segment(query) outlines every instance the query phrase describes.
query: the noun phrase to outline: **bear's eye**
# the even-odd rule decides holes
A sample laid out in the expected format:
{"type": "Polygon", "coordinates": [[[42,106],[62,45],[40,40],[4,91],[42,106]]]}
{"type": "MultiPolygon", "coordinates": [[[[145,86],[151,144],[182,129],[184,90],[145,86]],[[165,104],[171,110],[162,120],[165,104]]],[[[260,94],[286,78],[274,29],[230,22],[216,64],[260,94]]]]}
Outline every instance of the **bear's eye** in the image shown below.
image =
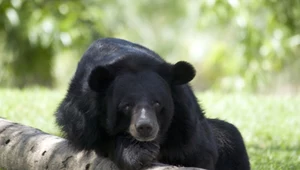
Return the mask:
{"type": "Polygon", "coordinates": [[[155,108],[159,108],[161,106],[159,102],[154,102],[154,106],[155,108]]]}
{"type": "Polygon", "coordinates": [[[124,106],[123,109],[124,112],[129,112],[131,110],[131,106],[128,104],[124,106]]]}

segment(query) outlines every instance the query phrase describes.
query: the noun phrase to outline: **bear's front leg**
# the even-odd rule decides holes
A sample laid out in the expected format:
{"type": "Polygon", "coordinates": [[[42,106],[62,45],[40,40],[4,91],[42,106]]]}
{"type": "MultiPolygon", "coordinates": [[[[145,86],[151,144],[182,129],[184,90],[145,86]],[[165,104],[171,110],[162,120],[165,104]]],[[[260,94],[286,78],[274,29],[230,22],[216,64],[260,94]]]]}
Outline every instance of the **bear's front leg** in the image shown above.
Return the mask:
{"type": "Polygon", "coordinates": [[[123,135],[122,137],[118,137],[116,141],[115,151],[114,155],[112,159],[113,159],[120,169],[125,170],[139,170],[143,168],[144,167],[150,166],[152,163],[156,161],[157,156],[159,153],[159,145],[155,142],[140,142],[129,136],[124,137],[123,135]]]}

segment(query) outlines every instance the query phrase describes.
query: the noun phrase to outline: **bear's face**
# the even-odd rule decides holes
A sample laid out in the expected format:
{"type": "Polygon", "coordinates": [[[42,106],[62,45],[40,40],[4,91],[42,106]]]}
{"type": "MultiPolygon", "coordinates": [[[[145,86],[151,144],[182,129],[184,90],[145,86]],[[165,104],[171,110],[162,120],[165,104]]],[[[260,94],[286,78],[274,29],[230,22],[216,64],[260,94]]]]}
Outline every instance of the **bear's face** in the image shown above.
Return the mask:
{"type": "Polygon", "coordinates": [[[114,120],[115,124],[114,129],[118,129],[118,131],[125,131],[130,133],[137,141],[151,141],[155,139],[159,133],[165,131],[172,119],[174,107],[170,88],[168,84],[164,79],[154,72],[150,71],[142,71],[144,72],[132,73],[125,73],[122,75],[116,77],[112,85],[113,87],[111,92],[108,96],[107,104],[108,108],[108,115],[109,120],[114,120]]]}
{"type": "Polygon", "coordinates": [[[174,65],[164,65],[162,69],[155,70],[147,69],[135,71],[124,71],[120,72],[113,71],[113,67],[105,66],[97,66],[91,73],[88,84],[92,90],[100,94],[104,94],[106,111],[106,124],[104,126],[111,135],[115,135],[119,133],[128,133],[138,141],[150,141],[162,139],[172,121],[174,110],[174,104],[172,96],[172,86],[175,86],[187,83],[195,76],[194,68],[189,64],[185,62],[179,62],[174,65]]]}

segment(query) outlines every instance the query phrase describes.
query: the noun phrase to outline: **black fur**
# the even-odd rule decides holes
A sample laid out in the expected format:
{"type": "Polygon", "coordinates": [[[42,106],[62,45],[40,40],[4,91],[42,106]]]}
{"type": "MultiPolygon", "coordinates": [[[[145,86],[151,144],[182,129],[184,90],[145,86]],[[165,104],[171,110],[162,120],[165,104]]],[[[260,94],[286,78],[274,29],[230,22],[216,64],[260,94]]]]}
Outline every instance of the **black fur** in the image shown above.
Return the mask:
{"type": "Polygon", "coordinates": [[[75,74],[70,85],[66,96],[58,108],[56,115],[57,124],[61,127],[65,135],[77,149],[94,150],[100,155],[109,157],[123,170],[136,170],[157,163],[194,167],[225,170],[229,169],[244,170],[250,169],[247,153],[241,136],[238,130],[232,125],[223,121],[211,119],[206,119],[204,113],[198,104],[195,95],[187,83],[195,77],[195,71],[191,64],[182,61],[173,65],[166,62],[154,52],[142,46],[121,39],[107,38],[95,41],[86,52],[79,63],[75,74]],[[137,122],[142,120],[146,120],[150,128],[149,133],[137,133],[137,122]]]}

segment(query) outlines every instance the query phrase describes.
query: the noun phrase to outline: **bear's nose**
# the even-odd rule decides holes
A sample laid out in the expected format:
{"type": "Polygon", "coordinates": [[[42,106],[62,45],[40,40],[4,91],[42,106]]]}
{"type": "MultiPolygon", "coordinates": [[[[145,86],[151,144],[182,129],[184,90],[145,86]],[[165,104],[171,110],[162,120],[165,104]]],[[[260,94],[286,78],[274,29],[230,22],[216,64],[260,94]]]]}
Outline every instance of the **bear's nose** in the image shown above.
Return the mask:
{"type": "Polygon", "coordinates": [[[152,132],[153,128],[152,124],[150,124],[152,123],[146,120],[141,120],[137,122],[136,127],[137,131],[141,136],[146,137],[150,136],[152,132]]]}

